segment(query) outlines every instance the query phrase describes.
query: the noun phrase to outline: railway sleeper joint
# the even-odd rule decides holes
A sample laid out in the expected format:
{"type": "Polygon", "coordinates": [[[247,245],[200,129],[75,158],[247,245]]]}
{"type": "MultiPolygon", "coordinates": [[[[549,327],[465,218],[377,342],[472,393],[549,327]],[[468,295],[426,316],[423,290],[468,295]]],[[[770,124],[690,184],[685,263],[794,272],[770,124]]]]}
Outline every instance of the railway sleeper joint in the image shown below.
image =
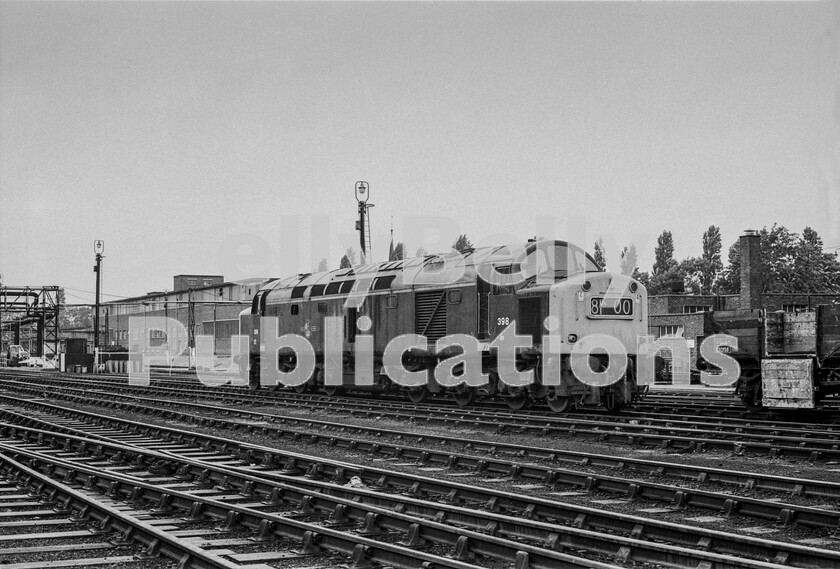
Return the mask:
{"type": "Polygon", "coordinates": [[[456,542],[454,551],[452,556],[455,560],[462,561],[470,561],[475,558],[475,554],[471,551],[469,539],[467,536],[460,536],[456,542]]]}
{"type": "Polygon", "coordinates": [[[257,535],[249,537],[248,539],[255,542],[264,542],[274,540],[274,530],[276,526],[276,523],[270,520],[265,519],[260,521],[257,533],[257,535]]]}
{"type": "Polygon", "coordinates": [[[524,551],[517,551],[514,564],[514,569],[530,569],[530,564],[529,553],[524,551]]]}
{"type": "Polygon", "coordinates": [[[729,517],[736,513],[740,503],[736,500],[731,499],[727,499],[724,503],[722,510],[722,515],[729,517]]]}
{"type": "Polygon", "coordinates": [[[421,527],[419,523],[414,523],[409,526],[407,533],[406,540],[400,543],[400,545],[410,548],[420,548],[425,546],[425,540],[421,536],[421,527]]]}
{"type": "Polygon", "coordinates": [[[796,518],[796,512],[788,508],[785,508],[780,511],[779,518],[776,525],[780,526],[785,527],[794,522],[796,518]]]}
{"type": "Polygon", "coordinates": [[[614,559],[616,562],[625,563],[630,560],[631,556],[631,548],[628,546],[623,546],[618,549],[614,556],[614,559]]]}
{"type": "Polygon", "coordinates": [[[110,541],[110,543],[116,546],[124,546],[132,544],[134,540],[135,528],[133,527],[129,527],[118,537],[110,541]]]}
{"type": "Polygon", "coordinates": [[[145,550],[137,554],[137,559],[150,559],[159,557],[160,553],[160,541],[157,539],[153,539],[145,550]]]}
{"type": "Polygon", "coordinates": [[[190,512],[188,516],[183,519],[186,521],[200,521],[202,518],[202,514],[205,508],[204,504],[200,502],[193,502],[190,512]]]}
{"type": "Polygon", "coordinates": [[[370,547],[363,544],[357,544],[354,548],[351,557],[350,567],[354,569],[368,569],[374,567],[374,565],[371,559],[374,553],[370,547]]]}

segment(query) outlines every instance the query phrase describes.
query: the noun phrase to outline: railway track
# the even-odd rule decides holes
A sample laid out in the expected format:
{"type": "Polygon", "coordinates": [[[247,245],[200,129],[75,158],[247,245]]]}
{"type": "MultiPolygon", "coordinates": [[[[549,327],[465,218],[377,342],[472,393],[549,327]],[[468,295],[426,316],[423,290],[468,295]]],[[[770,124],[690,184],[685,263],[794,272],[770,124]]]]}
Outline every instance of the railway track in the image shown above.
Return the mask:
{"type": "MultiPolygon", "coordinates": [[[[264,471],[248,465],[244,467],[222,466],[181,456],[171,450],[162,452],[99,440],[95,445],[89,445],[90,439],[32,429],[17,428],[13,434],[18,442],[15,446],[0,442],[2,451],[51,467],[61,476],[84,477],[87,487],[97,485],[114,495],[116,478],[102,475],[103,463],[115,469],[130,463],[135,480],[141,465],[148,465],[150,478],[155,481],[164,470],[177,480],[152,489],[135,481],[126,481],[134,502],[142,498],[160,515],[170,515],[177,508],[194,519],[211,507],[217,507],[213,521],[226,523],[224,527],[243,523],[245,516],[258,517],[260,511],[281,509],[299,519],[319,519],[334,527],[353,527],[356,535],[397,535],[414,549],[430,543],[447,547],[456,560],[472,560],[477,557],[515,563],[520,567],[601,567],[605,564],[561,553],[558,549],[576,549],[620,561],[632,553],[634,561],[668,563],[677,566],[692,567],[706,563],[716,567],[762,567],[766,564],[685,548],[671,547],[638,539],[607,535],[572,527],[559,529],[552,524],[500,514],[349,487],[264,471]],[[212,490],[213,502],[191,502],[184,496],[212,490]],[[74,455],[73,462],[49,460],[57,453],[74,455]],[[239,501],[240,510],[226,509],[239,501]],[[83,468],[84,461],[97,468],[83,468]]],[[[265,541],[269,525],[262,521],[256,525],[258,541],[265,541]]]]}
{"type": "MultiPolygon", "coordinates": [[[[646,418],[653,414],[666,418],[676,419],[688,416],[695,418],[741,420],[751,423],[756,421],[779,424],[795,424],[793,419],[805,418],[805,424],[823,424],[840,423],[840,404],[825,404],[823,408],[805,412],[764,410],[760,412],[747,411],[734,394],[717,389],[708,391],[694,389],[681,391],[676,389],[663,390],[654,386],[652,392],[622,412],[623,417],[646,418]]],[[[452,399],[445,397],[434,397],[426,404],[407,403],[404,398],[394,395],[382,395],[375,399],[381,404],[414,407],[455,408],[466,410],[481,410],[525,416],[557,416],[546,408],[526,409],[513,412],[503,403],[479,400],[472,406],[466,409],[459,408],[452,399]]],[[[151,381],[154,388],[170,388],[180,390],[206,390],[239,394],[245,398],[250,391],[244,384],[236,386],[222,385],[207,387],[200,383],[195,375],[190,373],[180,373],[175,376],[152,372],[151,381]]],[[[344,405],[354,402],[369,403],[372,396],[368,393],[347,393],[339,397],[330,397],[320,394],[299,394],[289,390],[260,389],[258,396],[263,399],[302,400],[324,399],[340,402],[344,405]]],[[[63,381],[75,381],[87,384],[94,382],[127,386],[126,375],[113,374],[83,375],[62,374],[63,381]]],[[[49,372],[15,370],[14,374],[35,379],[50,378],[49,372]]],[[[608,413],[592,409],[585,413],[575,412],[572,416],[612,417],[608,413]]],[[[235,377],[229,377],[230,381],[242,381],[235,377]]]]}
{"type": "MultiPolygon", "coordinates": [[[[347,465],[336,466],[328,461],[295,455],[281,454],[276,451],[179,431],[139,425],[134,425],[129,429],[142,432],[167,433],[165,438],[191,441],[194,452],[206,452],[210,449],[224,449],[228,460],[241,460],[245,456],[248,464],[282,464],[285,471],[307,472],[316,477],[332,478],[336,476],[342,481],[353,472],[372,486],[410,491],[414,495],[426,494],[452,502],[461,501],[474,504],[494,503],[494,509],[508,509],[520,515],[526,513],[528,518],[556,522],[561,520],[568,524],[593,526],[609,533],[624,531],[629,538],[643,536],[647,540],[658,540],[667,535],[672,543],[679,525],[618,515],[618,518],[590,508],[564,506],[537,498],[530,498],[487,492],[481,493],[474,487],[452,484],[369,468],[356,468],[351,471],[347,465]]],[[[728,535],[695,527],[683,527],[681,536],[675,540],[682,546],[689,545],[720,548],[722,554],[727,554],[727,547],[732,548],[729,553],[744,554],[745,542],[752,551],[762,551],[760,561],[782,560],[794,566],[803,553],[792,546],[759,540],[755,542],[743,537],[723,539],[728,535]],[[768,554],[767,547],[787,547],[794,550],[779,551],[774,549],[768,554]],[[697,535],[705,536],[698,543],[697,535]]],[[[114,435],[115,419],[88,415],[87,419],[97,426],[92,433],[99,437],[105,428],[114,435]]],[[[829,561],[815,561],[816,566],[834,566],[835,560],[829,561]]],[[[738,508],[730,507],[728,515],[737,515],[738,508]]],[[[396,458],[400,460],[409,460],[411,453],[396,458]]],[[[694,507],[686,502],[677,507],[694,507]]],[[[836,520],[826,522],[836,527],[836,520]]],[[[78,414],[74,411],[65,410],[61,412],[78,414]]],[[[305,439],[299,442],[308,443],[312,442],[305,439]]],[[[645,499],[640,494],[635,499],[645,499]]]]}
{"type": "MultiPolygon", "coordinates": [[[[665,503],[679,507],[689,506],[721,512],[772,520],[781,524],[796,523],[809,526],[835,528],[840,526],[840,513],[755,498],[737,497],[708,490],[694,489],[690,491],[667,484],[559,467],[557,458],[565,453],[548,449],[532,449],[530,460],[540,459],[544,462],[522,463],[523,453],[507,451],[516,455],[513,460],[494,456],[501,449],[497,443],[484,448],[489,456],[474,456],[475,451],[482,447],[481,441],[461,440],[461,454],[455,448],[410,447],[410,433],[392,431],[388,433],[376,428],[363,429],[352,426],[333,425],[336,429],[354,434],[344,435],[309,432],[267,425],[259,428],[274,439],[285,439],[311,445],[316,444],[365,452],[382,457],[416,461],[422,467],[444,467],[453,471],[472,472],[485,476],[513,476],[524,481],[546,483],[558,489],[598,491],[665,503]],[[387,443],[380,437],[389,433],[397,442],[387,443]],[[356,435],[366,433],[370,438],[361,441],[356,435]]],[[[644,471],[663,478],[668,471],[672,478],[688,479],[703,484],[713,481],[735,484],[744,483],[739,489],[753,491],[758,488],[784,492],[790,496],[833,498],[840,495],[840,485],[826,482],[815,482],[708,468],[692,467],[623,458],[574,453],[565,457],[567,463],[590,466],[593,462],[613,464],[613,469],[644,471]]],[[[180,413],[126,403],[112,403],[110,408],[156,414],[165,419],[191,420],[215,428],[242,429],[242,422],[196,415],[192,410],[180,413]]],[[[0,396],[0,401],[6,400],[36,411],[43,410],[56,413],[67,413],[66,409],[37,402],[28,402],[0,396]]],[[[4,415],[19,422],[25,419],[6,410],[4,415]]],[[[437,443],[445,441],[451,447],[456,441],[440,436],[437,443]]],[[[429,443],[431,439],[425,434],[417,442],[429,443]]],[[[243,412],[231,409],[231,414],[242,416],[243,412]]],[[[272,417],[245,412],[268,420],[272,417]]]]}
{"type": "Polygon", "coordinates": [[[15,569],[106,566],[111,567],[142,567],[146,569],[171,566],[173,560],[181,566],[208,569],[260,569],[259,565],[234,563],[219,556],[207,546],[215,542],[190,538],[202,534],[190,529],[181,529],[185,523],[179,520],[154,519],[145,512],[119,506],[113,499],[94,498],[88,490],[75,488],[67,484],[69,476],[62,482],[31,467],[33,460],[27,460],[28,466],[16,460],[4,449],[0,454],[0,547],[0,561],[6,569],[15,569]]]}
{"type": "MultiPolygon", "coordinates": [[[[206,389],[179,389],[156,386],[151,388],[133,387],[110,382],[97,382],[105,391],[99,392],[102,398],[116,398],[130,393],[142,401],[157,405],[192,405],[198,410],[202,406],[184,401],[189,396],[206,400],[265,406],[270,403],[301,409],[326,411],[358,417],[371,417],[413,421],[422,424],[437,424],[487,429],[496,433],[510,432],[540,435],[561,435],[688,451],[719,450],[739,453],[750,452],[772,457],[783,456],[805,458],[812,461],[840,459],[840,427],[831,425],[809,424],[787,425],[783,423],[695,417],[670,418],[579,414],[563,416],[509,413],[475,409],[421,407],[395,402],[349,400],[302,396],[265,398],[242,390],[235,392],[206,389]],[[150,393],[168,398],[145,397],[150,393]]],[[[61,378],[33,378],[41,384],[68,395],[84,396],[86,389],[64,387],[61,378]]],[[[3,380],[3,384],[19,390],[37,390],[34,386],[3,380]]]]}

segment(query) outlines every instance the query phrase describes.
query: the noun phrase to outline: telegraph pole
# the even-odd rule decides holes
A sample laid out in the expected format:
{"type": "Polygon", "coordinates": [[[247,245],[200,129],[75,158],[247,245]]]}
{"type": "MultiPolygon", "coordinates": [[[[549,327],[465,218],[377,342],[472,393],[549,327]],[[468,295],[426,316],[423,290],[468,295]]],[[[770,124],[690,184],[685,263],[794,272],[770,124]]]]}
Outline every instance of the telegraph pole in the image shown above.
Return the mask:
{"type": "Polygon", "coordinates": [[[94,267],[94,271],[96,275],[95,302],[94,323],[94,349],[98,357],[99,339],[99,318],[100,296],[101,266],[102,254],[104,251],[104,241],[100,240],[96,240],[94,243],[95,258],[96,264],[94,267]]]}

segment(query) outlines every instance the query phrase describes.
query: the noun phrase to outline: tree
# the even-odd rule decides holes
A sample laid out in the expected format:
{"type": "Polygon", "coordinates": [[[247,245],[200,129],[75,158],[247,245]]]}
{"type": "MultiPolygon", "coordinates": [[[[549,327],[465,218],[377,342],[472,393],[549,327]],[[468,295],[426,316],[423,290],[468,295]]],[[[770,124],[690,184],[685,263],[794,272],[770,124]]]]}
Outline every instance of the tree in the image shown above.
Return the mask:
{"type": "Polygon", "coordinates": [[[59,329],[80,329],[93,330],[93,308],[89,306],[67,306],[64,289],[59,289],[56,301],[59,307],[58,321],[59,329]]]}
{"type": "Polygon", "coordinates": [[[425,248],[421,247],[417,249],[416,254],[417,257],[424,257],[428,255],[428,251],[425,248]]]}
{"type": "Polygon", "coordinates": [[[318,272],[324,272],[328,270],[328,266],[327,259],[323,257],[318,266],[318,272]]]}
{"type": "Polygon", "coordinates": [[[649,295],[666,294],[672,292],[676,289],[681,289],[684,276],[684,272],[680,268],[673,256],[674,252],[674,245],[672,235],[670,231],[665,230],[657,239],[657,245],[655,249],[655,259],[648,289],[649,295]]]}
{"type": "Polygon", "coordinates": [[[664,230],[657,240],[657,245],[655,249],[655,261],[653,267],[653,275],[658,276],[663,274],[677,264],[674,258],[674,246],[673,237],[670,231],[664,230]]]}
{"type": "Polygon", "coordinates": [[[404,258],[404,246],[402,242],[398,242],[393,248],[389,255],[389,261],[400,260],[404,258]]]}
{"type": "MultiPolygon", "coordinates": [[[[836,255],[824,252],[821,237],[811,228],[806,226],[801,236],[775,223],[769,230],[766,226],[758,232],[761,238],[761,273],[763,281],[763,293],[840,293],[840,263],[836,255]]],[[[740,293],[740,277],[741,265],[740,244],[737,240],[729,249],[728,263],[719,280],[719,293],[740,293]]]]}
{"type": "Polygon", "coordinates": [[[728,264],[721,272],[717,282],[717,294],[737,294],[740,290],[740,246],[738,240],[730,246],[728,253],[728,264]]]}
{"type": "Polygon", "coordinates": [[[620,266],[621,274],[631,276],[638,271],[637,251],[635,245],[632,244],[628,247],[624,247],[620,255],[620,266]]]}
{"type": "Polygon", "coordinates": [[[341,258],[339,268],[352,268],[356,263],[356,255],[354,249],[351,247],[346,250],[345,255],[341,258]]]}
{"type": "Polygon", "coordinates": [[[606,259],[604,247],[603,238],[599,238],[595,243],[594,248],[594,253],[593,257],[597,265],[602,269],[606,269],[606,259]]]}
{"type": "Polygon", "coordinates": [[[721,259],[721,251],[722,243],[720,230],[716,225],[711,225],[703,235],[703,251],[701,259],[701,265],[699,269],[701,273],[701,290],[702,294],[710,294],[715,288],[716,280],[723,269],[723,265],[721,259]]]}
{"type": "Polygon", "coordinates": [[[679,282],[680,276],[682,280],[682,286],[686,294],[703,294],[705,270],[706,265],[703,258],[689,257],[680,262],[677,267],[677,270],[673,272],[672,285],[679,282]]]}
{"type": "Polygon", "coordinates": [[[836,254],[823,252],[824,244],[817,232],[809,227],[805,227],[796,248],[796,257],[793,274],[792,285],[797,291],[812,293],[818,293],[837,292],[840,287],[840,265],[836,254]]]}
{"type": "Polygon", "coordinates": [[[455,241],[452,245],[452,249],[453,249],[463,254],[467,253],[474,249],[472,244],[465,234],[461,234],[455,241]]]}

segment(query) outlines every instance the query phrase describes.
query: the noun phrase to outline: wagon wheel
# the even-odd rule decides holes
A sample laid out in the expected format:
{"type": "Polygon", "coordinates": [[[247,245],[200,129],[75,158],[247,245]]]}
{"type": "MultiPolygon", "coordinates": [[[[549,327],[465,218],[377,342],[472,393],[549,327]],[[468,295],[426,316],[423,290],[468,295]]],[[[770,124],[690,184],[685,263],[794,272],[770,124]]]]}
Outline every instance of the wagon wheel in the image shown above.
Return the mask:
{"type": "Polygon", "coordinates": [[[762,395],[762,386],[760,380],[755,380],[756,376],[754,376],[746,381],[749,381],[747,388],[739,391],[738,395],[741,401],[748,410],[752,412],[759,412],[763,410],[762,395]]]}
{"type": "Polygon", "coordinates": [[[413,388],[406,390],[406,394],[409,400],[413,403],[417,404],[422,403],[426,401],[429,395],[429,390],[425,387],[420,387],[416,388],[413,388]]]}
{"type": "Polygon", "coordinates": [[[571,411],[574,406],[572,397],[567,395],[557,395],[557,387],[548,387],[545,400],[549,408],[556,413],[567,413],[571,411]]]}
{"type": "Polygon", "coordinates": [[[512,410],[517,411],[530,408],[533,402],[527,389],[519,387],[521,388],[512,388],[510,392],[505,397],[505,401],[508,407],[512,410]]]}
{"type": "Polygon", "coordinates": [[[607,391],[601,398],[601,403],[607,411],[611,414],[615,414],[619,413],[623,405],[622,404],[623,402],[617,397],[615,393],[611,391],[607,391]]]}
{"type": "Polygon", "coordinates": [[[633,401],[640,401],[648,395],[649,389],[649,385],[638,386],[637,385],[633,393],[633,401]]]}
{"type": "Polygon", "coordinates": [[[459,407],[466,407],[473,404],[478,399],[478,392],[476,388],[461,385],[452,392],[454,398],[459,407]]]}

